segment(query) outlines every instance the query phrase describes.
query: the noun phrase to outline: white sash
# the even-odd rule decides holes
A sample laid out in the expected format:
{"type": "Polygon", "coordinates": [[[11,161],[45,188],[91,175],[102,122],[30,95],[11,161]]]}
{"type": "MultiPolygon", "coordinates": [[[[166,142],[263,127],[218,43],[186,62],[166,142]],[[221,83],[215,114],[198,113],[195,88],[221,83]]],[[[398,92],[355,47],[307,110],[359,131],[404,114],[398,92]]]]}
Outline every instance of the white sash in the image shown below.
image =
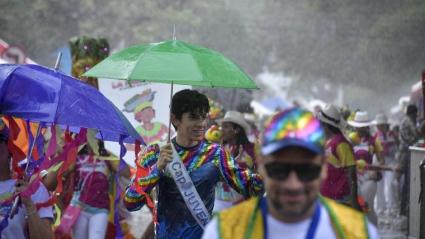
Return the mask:
{"type": "Polygon", "coordinates": [[[172,177],[177,186],[179,191],[192,215],[200,226],[204,229],[204,228],[209,221],[210,220],[210,216],[191,179],[183,163],[180,159],[180,157],[175,149],[173,144],[171,143],[172,148],[173,152],[173,160],[166,166],[166,170],[172,177]]]}

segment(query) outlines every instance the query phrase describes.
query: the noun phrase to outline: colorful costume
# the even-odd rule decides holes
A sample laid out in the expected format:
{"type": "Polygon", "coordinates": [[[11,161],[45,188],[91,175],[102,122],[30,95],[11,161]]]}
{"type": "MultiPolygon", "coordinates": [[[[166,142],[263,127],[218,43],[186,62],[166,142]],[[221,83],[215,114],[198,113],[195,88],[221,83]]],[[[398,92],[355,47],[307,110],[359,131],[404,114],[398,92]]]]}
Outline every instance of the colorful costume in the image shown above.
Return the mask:
{"type": "MultiPolygon", "coordinates": [[[[377,183],[375,178],[371,177],[375,172],[366,171],[362,171],[358,170],[357,176],[358,180],[358,189],[359,195],[361,195],[367,203],[369,208],[368,217],[372,222],[376,223],[377,221],[376,215],[374,209],[374,199],[376,195],[377,189],[377,183]]],[[[383,149],[380,140],[371,136],[367,137],[360,137],[360,143],[354,146],[354,151],[356,160],[364,160],[368,164],[373,164],[373,158],[374,154],[382,153],[383,149]]]]}
{"type": "Polygon", "coordinates": [[[77,182],[73,197],[71,201],[71,205],[78,205],[82,210],[76,222],[73,227],[73,235],[77,238],[86,238],[88,234],[91,237],[101,238],[105,237],[108,223],[108,215],[110,210],[109,187],[109,170],[104,160],[95,160],[93,156],[85,155],[77,156],[77,163],[76,167],[77,171],[77,182]]]}
{"type": "MultiPolygon", "coordinates": [[[[126,192],[124,199],[124,203],[128,210],[133,211],[140,209],[146,202],[146,197],[136,191],[139,184],[142,188],[143,192],[149,193],[154,186],[158,185],[157,232],[157,238],[200,238],[203,232],[202,228],[199,226],[189,211],[177,188],[176,184],[170,176],[164,174],[157,169],[156,164],[159,157],[159,145],[148,146],[140,160],[137,164],[138,170],[149,170],[149,175],[140,178],[134,177],[126,192]]],[[[234,189],[245,197],[258,194],[262,192],[262,182],[259,175],[253,174],[248,170],[243,170],[239,168],[233,158],[217,144],[211,143],[207,141],[201,141],[195,146],[188,148],[184,148],[178,145],[174,138],[172,142],[176,149],[209,213],[211,213],[214,205],[215,191],[215,187],[218,182],[223,180],[234,189]]]]}
{"type": "MultiPolygon", "coordinates": [[[[71,50],[72,60],[72,76],[79,78],[87,71],[95,65],[104,59],[109,55],[109,44],[107,40],[103,38],[99,38],[97,39],[84,36],[78,37],[71,38],[69,42],[71,50]]],[[[98,89],[98,83],[97,78],[89,78],[84,80],[84,81],[98,89]]]]}
{"type": "MultiPolygon", "coordinates": [[[[214,211],[219,211],[226,208],[230,207],[235,204],[244,200],[243,196],[237,192],[224,182],[219,182],[216,187],[214,211]]],[[[254,144],[249,143],[243,146],[244,149],[243,152],[239,152],[239,145],[224,145],[225,149],[234,157],[241,155],[237,163],[239,167],[244,169],[248,168],[252,169],[254,165],[254,144]]]]}
{"type": "MultiPolygon", "coordinates": [[[[267,212],[264,214],[260,204],[262,200],[255,198],[247,201],[227,210],[220,212],[217,216],[217,220],[219,232],[218,238],[228,239],[245,238],[266,238],[267,233],[265,229],[264,222],[266,220],[267,212]]],[[[319,200],[318,204],[321,210],[329,215],[334,235],[322,235],[319,227],[314,238],[333,238],[335,234],[337,238],[369,238],[369,229],[367,221],[363,214],[355,210],[337,203],[331,200],[323,198],[319,200]]],[[[324,216],[319,217],[318,227],[321,226],[320,222],[324,216]]],[[[307,233],[304,231],[300,231],[300,233],[307,233]]],[[[278,235],[279,237],[284,235],[278,235]]]]}
{"type": "MultiPolygon", "coordinates": [[[[383,174],[383,180],[378,182],[377,201],[377,212],[383,212],[388,209],[393,212],[398,211],[398,206],[396,202],[398,202],[399,194],[398,190],[399,186],[398,180],[395,177],[395,173],[391,171],[384,171],[383,174]]],[[[373,137],[378,139],[382,143],[383,149],[383,154],[386,165],[390,165],[395,166],[396,164],[395,156],[397,148],[396,139],[396,134],[392,131],[383,132],[378,130],[373,137]]]]}
{"type": "Polygon", "coordinates": [[[339,201],[348,202],[348,197],[351,193],[347,168],[356,165],[352,146],[345,137],[341,134],[337,134],[327,141],[326,146],[327,170],[327,177],[322,184],[321,190],[321,194],[326,197],[339,201]]]}

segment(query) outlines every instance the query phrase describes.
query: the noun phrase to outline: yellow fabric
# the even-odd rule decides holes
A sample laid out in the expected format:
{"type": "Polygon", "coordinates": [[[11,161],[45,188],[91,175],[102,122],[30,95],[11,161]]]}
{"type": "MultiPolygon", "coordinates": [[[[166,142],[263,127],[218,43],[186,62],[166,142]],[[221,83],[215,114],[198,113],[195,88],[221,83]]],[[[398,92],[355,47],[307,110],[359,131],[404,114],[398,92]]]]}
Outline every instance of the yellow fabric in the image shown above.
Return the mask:
{"type": "Polygon", "coordinates": [[[352,150],[350,145],[348,143],[344,142],[337,146],[336,151],[337,155],[340,160],[340,166],[342,167],[346,167],[355,165],[355,157],[352,150]]]}
{"type": "Polygon", "coordinates": [[[99,149],[98,138],[97,140],[96,135],[98,131],[93,129],[88,129],[87,134],[87,142],[91,149],[94,154],[97,155],[99,154],[99,149]]]}
{"type": "Polygon", "coordinates": [[[60,224],[61,220],[61,216],[62,214],[61,210],[57,204],[55,204],[53,205],[54,209],[54,210],[56,213],[54,221],[53,228],[57,228],[60,224]]]}
{"type": "MultiPolygon", "coordinates": [[[[219,236],[220,238],[239,239],[243,239],[251,219],[256,208],[258,203],[258,198],[252,198],[230,209],[224,210],[218,214],[219,236]]],[[[263,220],[260,212],[258,212],[255,219],[253,234],[252,233],[251,238],[263,238],[263,230],[262,226],[263,224],[263,220]]]]}
{"type": "Polygon", "coordinates": [[[374,143],[375,153],[380,153],[384,151],[384,150],[381,140],[378,138],[376,138],[374,143]]]}
{"type": "Polygon", "coordinates": [[[351,147],[347,142],[343,142],[339,144],[338,145],[336,149],[336,154],[338,155],[334,155],[331,151],[329,147],[326,155],[327,157],[327,161],[335,167],[340,168],[349,167],[357,164],[356,163],[355,157],[351,149],[351,147]]]}
{"type": "Polygon", "coordinates": [[[135,108],[134,113],[136,113],[141,111],[146,108],[154,106],[152,105],[154,104],[150,101],[145,101],[147,102],[144,102],[140,104],[135,108]]]}
{"type": "MultiPolygon", "coordinates": [[[[218,221],[219,238],[224,239],[244,239],[256,209],[257,211],[254,224],[253,225],[253,230],[250,238],[257,239],[263,238],[263,221],[261,213],[257,207],[258,203],[258,198],[252,198],[236,206],[218,213],[217,217],[218,221]]],[[[334,231],[338,238],[357,239],[364,239],[368,238],[367,231],[367,227],[365,217],[362,213],[343,205],[339,204],[332,200],[328,199],[323,199],[323,200],[332,212],[329,212],[332,222],[332,214],[335,215],[337,223],[339,223],[343,236],[338,235],[338,225],[333,225],[334,231]]]]}
{"type": "MultiPolygon", "coordinates": [[[[332,200],[328,199],[323,199],[326,203],[334,213],[339,223],[346,238],[353,239],[367,239],[369,236],[365,233],[368,231],[366,222],[365,215],[351,208],[338,203],[332,200]]],[[[335,225],[334,228],[335,230],[335,225]]]]}

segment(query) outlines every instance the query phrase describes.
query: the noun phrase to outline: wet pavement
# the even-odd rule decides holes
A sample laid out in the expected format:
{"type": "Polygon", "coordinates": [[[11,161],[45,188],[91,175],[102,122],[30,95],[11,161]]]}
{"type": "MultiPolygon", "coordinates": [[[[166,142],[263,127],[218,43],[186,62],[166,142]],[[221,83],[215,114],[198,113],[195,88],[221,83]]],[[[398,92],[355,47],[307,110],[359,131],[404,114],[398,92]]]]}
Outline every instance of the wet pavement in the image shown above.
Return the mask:
{"type": "Polygon", "coordinates": [[[405,235],[407,235],[407,217],[398,215],[390,214],[382,214],[378,216],[378,227],[379,233],[382,239],[402,239],[409,238],[405,235]]]}

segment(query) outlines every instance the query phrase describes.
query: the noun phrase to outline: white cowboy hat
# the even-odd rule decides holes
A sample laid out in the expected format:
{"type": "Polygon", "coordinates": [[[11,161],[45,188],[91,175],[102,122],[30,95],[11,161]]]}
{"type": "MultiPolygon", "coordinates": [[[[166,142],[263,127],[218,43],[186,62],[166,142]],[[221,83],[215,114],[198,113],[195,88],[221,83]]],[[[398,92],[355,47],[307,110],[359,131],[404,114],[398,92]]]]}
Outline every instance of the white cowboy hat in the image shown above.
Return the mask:
{"type": "Polygon", "coordinates": [[[340,110],[335,106],[331,104],[327,104],[323,107],[324,108],[317,113],[317,118],[322,122],[328,124],[337,128],[341,128],[342,126],[342,121],[343,121],[340,110]]]}
{"type": "Polygon", "coordinates": [[[234,123],[242,127],[244,131],[247,136],[250,134],[250,127],[249,125],[244,118],[243,114],[237,111],[227,111],[223,119],[218,120],[219,124],[221,124],[224,122],[229,122],[234,123]]]}
{"type": "Polygon", "coordinates": [[[372,121],[370,120],[367,112],[365,111],[359,111],[357,112],[356,112],[353,120],[349,120],[348,123],[351,126],[357,128],[368,127],[372,125],[372,121]]]}
{"type": "Polygon", "coordinates": [[[389,124],[388,119],[388,118],[385,114],[381,113],[382,114],[377,114],[375,120],[371,122],[375,125],[389,124]]]}

